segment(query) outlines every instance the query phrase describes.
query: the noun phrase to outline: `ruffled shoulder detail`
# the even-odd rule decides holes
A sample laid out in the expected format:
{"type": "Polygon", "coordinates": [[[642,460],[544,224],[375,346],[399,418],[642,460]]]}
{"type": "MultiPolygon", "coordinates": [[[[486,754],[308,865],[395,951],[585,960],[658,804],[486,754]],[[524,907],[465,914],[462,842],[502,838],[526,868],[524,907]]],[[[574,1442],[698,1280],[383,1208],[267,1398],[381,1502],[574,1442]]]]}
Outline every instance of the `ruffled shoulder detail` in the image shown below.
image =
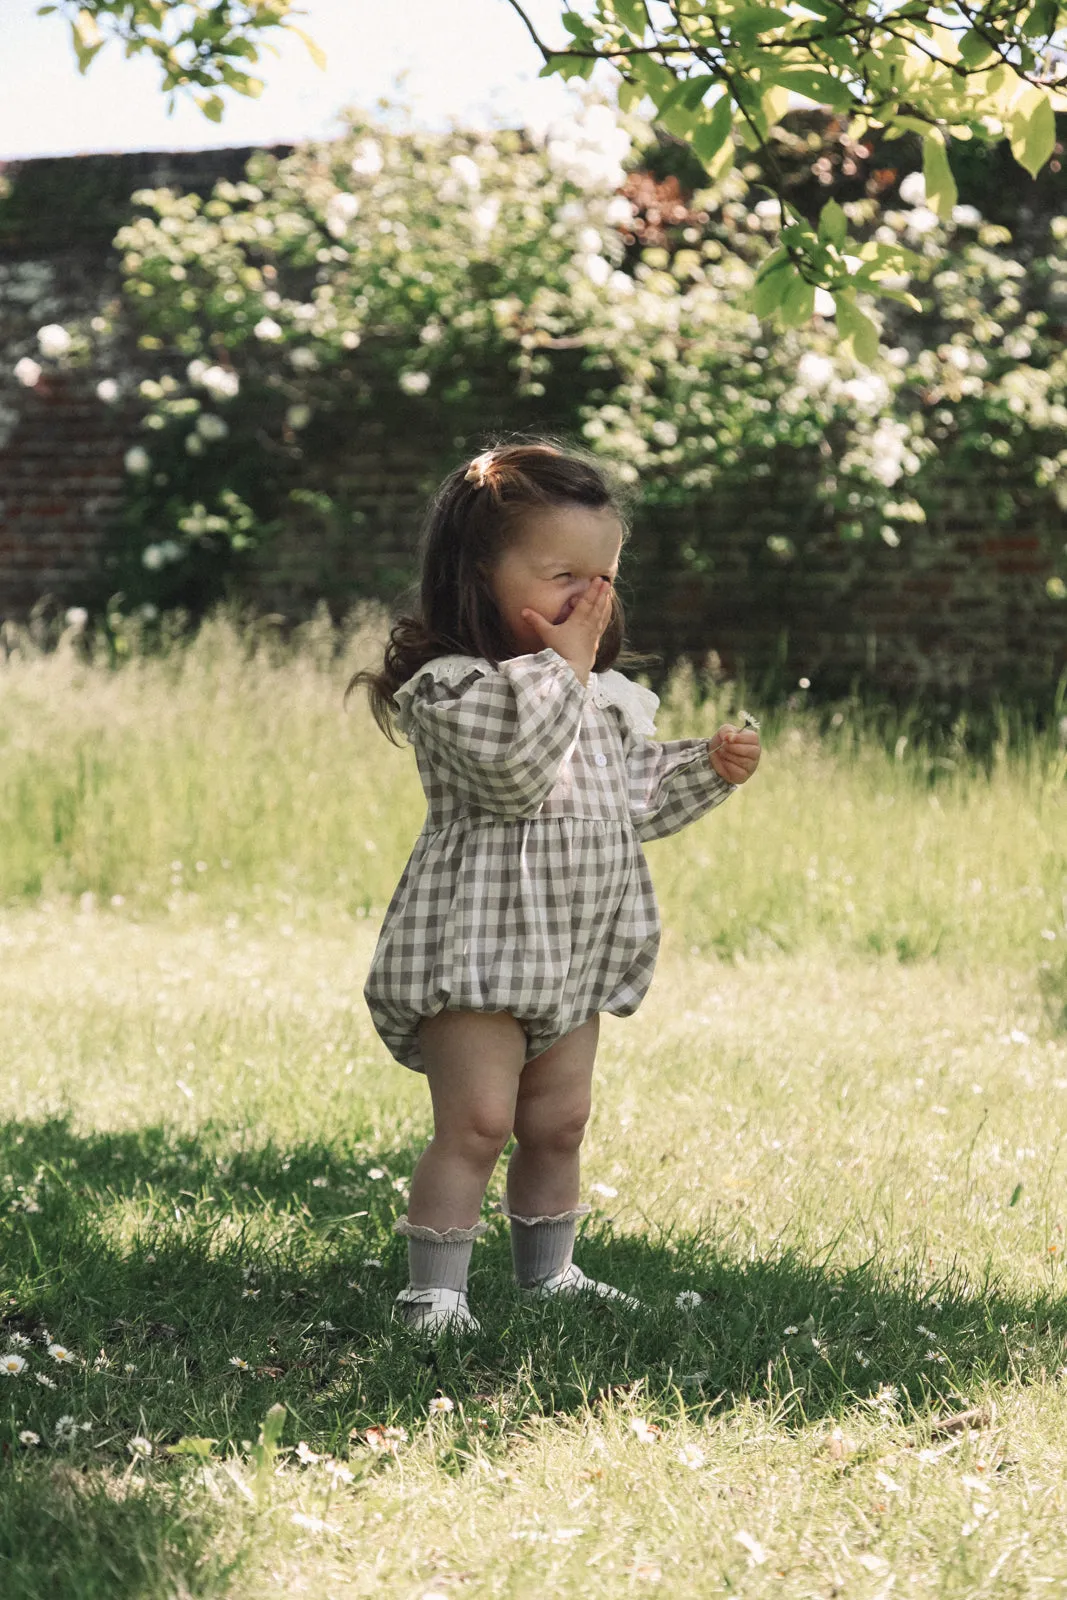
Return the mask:
{"type": "Polygon", "coordinates": [[[593,703],[600,707],[613,706],[618,710],[633,733],[641,738],[655,733],[654,719],[660,700],[651,690],[630,680],[618,671],[611,670],[604,673],[591,675],[593,703]]]}
{"type": "Polygon", "coordinates": [[[410,724],[411,704],[422,684],[429,681],[455,687],[475,677],[492,674],[493,670],[491,663],[484,659],[461,654],[437,657],[424,665],[393,694],[393,701],[397,708],[397,725],[406,735],[410,724]]]}

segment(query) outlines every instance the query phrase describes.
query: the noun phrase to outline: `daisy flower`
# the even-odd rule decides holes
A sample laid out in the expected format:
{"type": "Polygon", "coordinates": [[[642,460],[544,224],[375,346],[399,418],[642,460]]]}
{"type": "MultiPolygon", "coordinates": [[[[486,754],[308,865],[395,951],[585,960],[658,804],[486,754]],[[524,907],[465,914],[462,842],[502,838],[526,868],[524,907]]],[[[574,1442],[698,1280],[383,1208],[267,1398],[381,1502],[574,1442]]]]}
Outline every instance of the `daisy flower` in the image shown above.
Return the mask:
{"type": "Polygon", "coordinates": [[[76,1354],[60,1343],[50,1343],[46,1351],[58,1364],[74,1364],[77,1360],[76,1354]]]}
{"type": "Polygon", "coordinates": [[[150,1457],[153,1452],[152,1442],[143,1436],[134,1436],[128,1441],[127,1449],[133,1457],[150,1457]]]}
{"type": "Polygon", "coordinates": [[[30,1429],[24,1429],[19,1433],[18,1438],[20,1443],[26,1446],[34,1446],[40,1444],[40,1438],[38,1434],[30,1429]]]}
{"type": "Polygon", "coordinates": [[[430,1401],[428,1409],[431,1415],[444,1414],[451,1413],[454,1409],[454,1402],[450,1397],[443,1395],[433,1397],[430,1401]]]}
{"type": "Polygon", "coordinates": [[[240,1371],[249,1371],[249,1364],[244,1358],[234,1355],[229,1358],[229,1364],[240,1371]]]}
{"type": "Polygon", "coordinates": [[[0,1374],[6,1375],[10,1377],[17,1377],[26,1369],[26,1359],[16,1353],[10,1353],[0,1358],[0,1374]]]}
{"type": "Polygon", "coordinates": [[[38,1373],[35,1380],[42,1386],[54,1391],[57,1386],[54,1380],[45,1374],[38,1373]]]}

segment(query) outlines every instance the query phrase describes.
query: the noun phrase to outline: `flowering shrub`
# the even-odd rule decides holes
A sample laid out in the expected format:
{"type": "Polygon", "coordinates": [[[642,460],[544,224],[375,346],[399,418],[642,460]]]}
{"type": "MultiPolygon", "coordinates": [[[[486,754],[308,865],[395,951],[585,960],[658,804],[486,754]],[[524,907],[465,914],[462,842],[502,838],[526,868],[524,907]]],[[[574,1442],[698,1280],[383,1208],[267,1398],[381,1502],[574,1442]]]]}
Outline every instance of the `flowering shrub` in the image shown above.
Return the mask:
{"type": "MultiPolygon", "coordinates": [[[[800,467],[825,524],[847,538],[902,543],[953,464],[992,479],[991,515],[1009,516],[1018,492],[1067,498],[1067,365],[1053,312],[1067,299],[1066,226],[1059,218],[1026,262],[1016,258],[1009,233],[962,205],[944,222],[927,205],[922,175],[911,173],[888,208],[873,196],[823,210],[829,226],[896,245],[909,268],[896,289],[921,296],[922,310],[884,300],[875,312],[881,340],[863,365],[835,333],[828,294],[805,326],[777,330],[754,314],[753,285],[778,231],[778,202],[758,199],[751,166],[683,199],[676,182],[664,217],[656,208],[657,184],[623,170],[652,130],[595,103],[538,142],[514,132],[433,134],[356,121],[339,141],[300,148],[284,161],[256,154],[242,183],[219,182],[208,199],[164,189],[135,195],[141,213],[120,232],[125,310],[98,330],[99,360],[116,362],[97,390],[108,403],[136,398],[143,437],[128,450],[127,565],[119,577],[130,600],[194,603],[212,595],[232,561],[293,517],[314,514],[351,526],[339,471],[354,422],[372,415],[414,430],[444,424],[449,443],[480,438],[478,372],[534,419],[547,413],[609,461],[647,505],[704,503],[722,489],[800,467]],[[132,328],[142,367],[133,377],[121,364],[132,328]]],[[[67,359],[59,327],[41,329],[33,362],[67,359]]],[[[790,535],[770,539],[782,560],[794,554],[790,535]]],[[[693,545],[679,556],[701,566],[709,552],[693,545]]]]}

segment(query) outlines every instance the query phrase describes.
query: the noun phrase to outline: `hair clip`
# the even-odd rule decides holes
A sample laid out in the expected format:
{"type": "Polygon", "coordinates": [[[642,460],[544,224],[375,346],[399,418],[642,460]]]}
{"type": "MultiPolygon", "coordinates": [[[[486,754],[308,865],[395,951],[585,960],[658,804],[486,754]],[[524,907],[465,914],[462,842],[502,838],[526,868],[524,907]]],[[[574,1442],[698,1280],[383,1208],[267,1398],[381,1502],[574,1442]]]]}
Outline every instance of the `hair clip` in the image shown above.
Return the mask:
{"type": "Polygon", "coordinates": [[[472,461],[465,474],[465,481],[472,482],[479,488],[485,484],[493,458],[493,451],[486,451],[472,461]]]}

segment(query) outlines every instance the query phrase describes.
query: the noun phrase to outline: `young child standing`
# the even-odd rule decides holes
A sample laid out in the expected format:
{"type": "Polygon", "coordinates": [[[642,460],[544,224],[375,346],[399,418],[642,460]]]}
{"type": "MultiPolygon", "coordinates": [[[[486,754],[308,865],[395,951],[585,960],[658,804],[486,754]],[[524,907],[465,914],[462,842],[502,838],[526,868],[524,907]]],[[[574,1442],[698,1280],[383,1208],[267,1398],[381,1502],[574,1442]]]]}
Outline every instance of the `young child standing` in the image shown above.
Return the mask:
{"type": "Polygon", "coordinates": [[[500,1153],[514,1134],[506,1188],[517,1283],[535,1295],[590,1293],[627,1300],[618,1290],[587,1278],[572,1260],[577,1220],[590,1209],[579,1203],[579,1153],[588,1116],[600,1011],[629,1016],[651,982],[659,939],[658,913],[641,843],[675,832],[727,798],[757,768],[759,734],[724,724],[711,740],[654,741],[655,695],[611,669],[622,647],[623,617],[614,586],[624,534],[621,512],[598,468],[547,443],[492,449],[450,474],[436,497],[423,535],[420,603],[392,629],[381,671],[361,673],[378,723],[391,738],[397,728],[414,745],[428,816],[386,915],[364,993],[375,1025],[394,1058],[428,1077],[435,1132],[412,1177],[408,1214],[395,1225],[408,1240],[410,1285],[397,1296],[396,1313],[422,1332],[478,1327],[467,1305],[467,1274],[485,1189],[500,1153]]]}

